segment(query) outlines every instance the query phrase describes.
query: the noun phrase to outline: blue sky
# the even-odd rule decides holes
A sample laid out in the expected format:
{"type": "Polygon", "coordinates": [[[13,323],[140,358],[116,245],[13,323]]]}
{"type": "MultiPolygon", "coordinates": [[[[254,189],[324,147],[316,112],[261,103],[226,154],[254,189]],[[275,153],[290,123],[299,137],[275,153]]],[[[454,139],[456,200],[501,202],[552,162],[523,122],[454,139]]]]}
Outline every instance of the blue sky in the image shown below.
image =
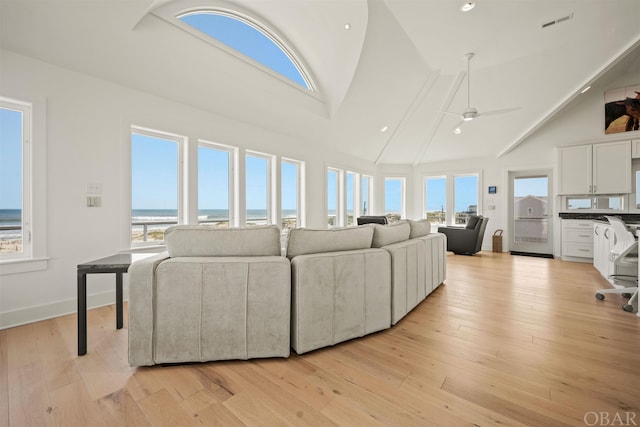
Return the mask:
{"type": "MultiPolygon", "coordinates": [[[[177,159],[177,143],[159,138],[133,133],[132,138],[132,209],[177,209],[178,180],[177,159]]],[[[229,209],[229,152],[222,150],[199,146],[198,153],[198,209],[229,209]]],[[[266,209],[267,191],[267,159],[258,156],[246,155],[246,209],[266,209]]],[[[297,172],[297,165],[283,161],[281,172],[282,209],[296,209],[297,190],[296,186],[297,172]]]]}
{"type": "Polygon", "coordinates": [[[21,192],[22,184],[22,154],[21,150],[22,146],[22,113],[17,111],[0,108],[0,189],[0,209],[21,209],[22,205],[22,196],[21,192]]]}
{"type": "Polygon", "coordinates": [[[184,22],[213,38],[229,46],[304,87],[308,88],[307,84],[289,57],[270,39],[261,32],[239,20],[227,16],[210,13],[201,13],[183,16],[179,18],[184,22]]]}

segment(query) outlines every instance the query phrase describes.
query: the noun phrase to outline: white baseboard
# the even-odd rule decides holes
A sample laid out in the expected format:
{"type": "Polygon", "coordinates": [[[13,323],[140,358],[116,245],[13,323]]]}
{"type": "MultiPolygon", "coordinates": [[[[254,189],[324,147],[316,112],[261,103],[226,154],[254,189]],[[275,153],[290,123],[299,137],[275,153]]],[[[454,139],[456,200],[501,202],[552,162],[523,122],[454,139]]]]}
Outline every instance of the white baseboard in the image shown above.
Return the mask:
{"type": "MultiPolygon", "coordinates": [[[[77,312],[77,299],[73,299],[62,301],[0,313],[0,330],[61,316],[77,312]]],[[[87,297],[87,307],[90,309],[115,304],[115,290],[107,292],[89,295],[87,297]]],[[[128,298],[128,289],[123,289],[123,296],[126,302],[128,298]]]]}

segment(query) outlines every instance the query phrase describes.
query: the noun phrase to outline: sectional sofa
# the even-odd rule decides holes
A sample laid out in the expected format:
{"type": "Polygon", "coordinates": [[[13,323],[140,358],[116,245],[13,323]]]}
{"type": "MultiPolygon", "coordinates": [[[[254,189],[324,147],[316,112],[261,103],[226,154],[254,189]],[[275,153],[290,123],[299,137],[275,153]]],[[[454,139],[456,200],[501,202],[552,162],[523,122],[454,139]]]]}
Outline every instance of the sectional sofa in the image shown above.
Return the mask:
{"type": "Polygon", "coordinates": [[[299,354],[382,330],[394,325],[444,281],[446,273],[446,237],[439,233],[429,233],[430,225],[427,221],[405,221],[390,225],[369,224],[361,226],[326,230],[294,229],[289,232],[285,255],[280,248],[280,229],[275,226],[226,229],[215,229],[204,226],[173,226],[165,234],[167,252],[132,263],[129,271],[129,363],[133,366],[201,361],[271,357],[289,357],[291,347],[299,354]]]}

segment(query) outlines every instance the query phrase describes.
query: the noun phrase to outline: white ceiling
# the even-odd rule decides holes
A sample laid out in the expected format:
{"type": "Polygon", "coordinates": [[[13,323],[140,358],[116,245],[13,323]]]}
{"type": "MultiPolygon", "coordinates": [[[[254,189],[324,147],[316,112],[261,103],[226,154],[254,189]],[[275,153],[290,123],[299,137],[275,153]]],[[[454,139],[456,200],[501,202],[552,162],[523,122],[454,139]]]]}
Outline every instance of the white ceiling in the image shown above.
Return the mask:
{"type": "Polygon", "coordinates": [[[477,0],[477,8],[465,14],[459,10],[462,0],[234,0],[228,2],[195,0],[0,0],[0,47],[229,117],[291,135],[309,144],[319,144],[378,163],[413,164],[466,157],[497,156],[517,147],[529,133],[571,101],[582,87],[621,67],[640,67],[640,0],[477,0]],[[221,48],[210,45],[161,18],[171,12],[203,4],[238,8],[270,25],[297,52],[312,76],[319,93],[311,94],[266,72],[221,48]],[[462,135],[451,132],[460,119],[441,111],[462,111],[467,105],[466,52],[476,53],[471,63],[471,104],[481,112],[519,106],[518,110],[504,115],[480,117],[464,125],[462,135]],[[569,15],[573,18],[542,30],[541,24],[569,15]]]}

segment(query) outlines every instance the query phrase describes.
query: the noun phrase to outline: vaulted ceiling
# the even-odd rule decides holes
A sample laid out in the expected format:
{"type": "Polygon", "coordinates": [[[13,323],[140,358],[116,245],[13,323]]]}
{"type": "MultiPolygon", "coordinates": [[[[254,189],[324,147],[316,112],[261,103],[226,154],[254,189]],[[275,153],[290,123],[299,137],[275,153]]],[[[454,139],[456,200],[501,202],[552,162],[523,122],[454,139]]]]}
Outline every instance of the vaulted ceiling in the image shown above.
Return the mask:
{"type": "Polygon", "coordinates": [[[462,0],[229,0],[225,2],[196,0],[1,0],[0,5],[0,46],[5,49],[249,123],[297,137],[304,144],[319,144],[378,163],[415,164],[463,157],[498,156],[518,147],[530,133],[569,103],[583,87],[624,66],[640,68],[640,0],[479,0],[471,12],[461,12],[462,0]],[[173,12],[205,4],[236,8],[270,25],[297,53],[314,79],[317,92],[311,93],[274,76],[219,47],[201,41],[164,19],[173,12]],[[461,119],[444,111],[463,112],[470,96],[470,106],[477,108],[481,116],[463,126],[459,136],[452,132],[461,119]],[[470,83],[464,55],[473,52],[470,83]],[[481,113],[509,108],[516,110],[500,115],[485,115],[481,113]]]}

